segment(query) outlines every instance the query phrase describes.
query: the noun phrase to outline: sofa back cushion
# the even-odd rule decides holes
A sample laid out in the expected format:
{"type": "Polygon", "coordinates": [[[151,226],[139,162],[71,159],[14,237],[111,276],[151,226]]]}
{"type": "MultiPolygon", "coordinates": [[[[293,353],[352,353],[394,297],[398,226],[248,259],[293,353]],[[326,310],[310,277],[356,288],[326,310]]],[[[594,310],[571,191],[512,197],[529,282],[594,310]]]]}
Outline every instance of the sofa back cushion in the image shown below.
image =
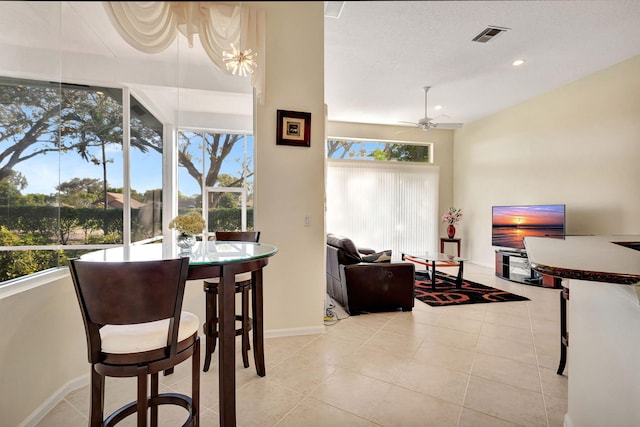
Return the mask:
{"type": "Polygon", "coordinates": [[[353,241],[343,236],[332,234],[327,234],[327,245],[331,246],[338,249],[338,264],[348,265],[360,263],[362,260],[360,255],[353,241]]]}

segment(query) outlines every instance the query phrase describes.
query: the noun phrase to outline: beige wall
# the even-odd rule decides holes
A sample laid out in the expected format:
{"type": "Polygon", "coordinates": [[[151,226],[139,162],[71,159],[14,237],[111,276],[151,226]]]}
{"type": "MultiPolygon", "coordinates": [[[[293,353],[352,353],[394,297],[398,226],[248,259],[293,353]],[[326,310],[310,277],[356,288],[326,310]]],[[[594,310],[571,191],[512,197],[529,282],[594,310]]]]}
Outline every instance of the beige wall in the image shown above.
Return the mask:
{"type": "Polygon", "coordinates": [[[462,232],[464,254],[476,263],[494,266],[494,251],[491,245],[491,206],[496,205],[564,203],[567,207],[567,234],[640,234],[640,107],[640,55],[560,88],[549,92],[455,131],[454,158],[454,201],[465,213],[462,232]]]}
{"type": "MultiPolygon", "coordinates": [[[[407,141],[433,144],[433,164],[440,167],[439,190],[439,197],[440,215],[442,215],[453,202],[453,131],[447,130],[432,130],[428,133],[416,128],[401,126],[393,126],[343,122],[336,122],[328,121],[327,126],[327,137],[358,138],[374,140],[399,141],[407,141]]],[[[440,222],[440,235],[444,237],[446,227],[440,222]]],[[[331,106],[327,106],[330,112],[331,106]]]]}
{"type": "Polygon", "coordinates": [[[27,291],[7,296],[3,292],[0,296],[0,323],[2,330],[0,338],[0,426],[17,426],[27,417],[39,407],[46,407],[55,394],[64,390],[69,391],[70,383],[82,376],[88,377],[89,369],[83,323],[72,283],[68,275],[54,274],[55,279],[27,291]]]}

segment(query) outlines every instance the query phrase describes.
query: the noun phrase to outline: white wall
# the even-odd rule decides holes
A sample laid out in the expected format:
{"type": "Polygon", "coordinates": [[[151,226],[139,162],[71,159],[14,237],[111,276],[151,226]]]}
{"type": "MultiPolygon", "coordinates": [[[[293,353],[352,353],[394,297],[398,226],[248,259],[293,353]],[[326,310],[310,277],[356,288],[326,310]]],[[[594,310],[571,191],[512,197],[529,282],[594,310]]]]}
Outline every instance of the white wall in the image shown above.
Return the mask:
{"type": "Polygon", "coordinates": [[[602,426],[623,427],[640,425],[640,407],[637,402],[640,397],[640,371],[636,368],[640,354],[640,337],[637,332],[640,327],[640,313],[638,299],[632,286],[570,279],[569,319],[570,344],[568,348],[568,378],[569,386],[567,418],[574,427],[598,427],[602,426]]]}
{"type": "Polygon", "coordinates": [[[462,232],[464,254],[478,264],[494,266],[494,251],[491,245],[491,205],[564,203],[567,207],[567,234],[640,234],[640,166],[640,55],[628,60],[491,116],[465,126],[454,133],[454,201],[465,213],[462,232]]]}
{"type": "Polygon", "coordinates": [[[258,4],[266,11],[267,54],[265,104],[257,106],[256,147],[256,229],[261,230],[261,240],[279,247],[279,253],[272,258],[264,271],[265,287],[264,311],[265,315],[265,328],[273,334],[279,331],[284,334],[318,332],[323,330],[325,291],[324,170],[325,119],[324,102],[324,11],[322,2],[267,2],[258,4]],[[275,145],[277,109],[311,113],[311,144],[309,148],[275,145]],[[304,227],[305,215],[310,217],[310,227],[304,227]]]}
{"type": "MultiPolygon", "coordinates": [[[[439,213],[441,217],[453,202],[453,130],[430,130],[429,134],[419,129],[403,126],[396,126],[330,121],[327,124],[327,137],[358,138],[373,140],[402,141],[429,143],[433,144],[433,165],[440,167],[439,190],[439,213]]],[[[439,219],[440,236],[446,236],[446,227],[439,219]]],[[[462,230],[464,223],[455,228],[462,230]]],[[[329,112],[332,106],[328,106],[329,112]]]]}

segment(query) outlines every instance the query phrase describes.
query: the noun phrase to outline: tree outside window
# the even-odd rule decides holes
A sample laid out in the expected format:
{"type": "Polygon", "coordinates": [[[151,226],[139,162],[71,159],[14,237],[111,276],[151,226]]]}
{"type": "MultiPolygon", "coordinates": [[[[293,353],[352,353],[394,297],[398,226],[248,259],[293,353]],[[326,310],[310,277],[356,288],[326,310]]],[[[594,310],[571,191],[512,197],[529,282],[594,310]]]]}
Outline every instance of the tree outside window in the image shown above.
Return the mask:
{"type": "Polygon", "coordinates": [[[242,229],[242,214],[241,192],[235,189],[244,189],[247,198],[246,205],[247,229],[253,229],[253,136],[245,134],[224,133],[212,131],[195,131],[181,130],[179,134],[178,157],[180,169],[179,178],[179,214],[194,210],[202,214],[202,199],[206,200],[208,231],[223,230],[233,231],[242,229]],[[215,188],[219,190],[227,187],[230,191],[210,191],[215,188]]]}
{"type": "MultiPolygon", "coordinates": [[[[5,78],[0,78],[0,281],[63,265],[68,257],[83,253],[72,246],[99,244],[123,243],[123,129],[122,90],[118,89],[5,78]]],[[[137,158],[152,152],[156,154],[155,162],[160,171],[160,179],[143,192],[130,191],[142,206],[147,193],[161,191],[162,125],[133,99],[131,115],[131,165],[134,170],[137,158]]],[[[150,233],[145,225],[134,223],[132,227],[134,238],[143,238],[150,233]]],[[[145,162],[145,169],[155,168],[150,162],[145,162]]],[[[139,216],[132,213],[132,222],[137,221],[139,216]]]]}

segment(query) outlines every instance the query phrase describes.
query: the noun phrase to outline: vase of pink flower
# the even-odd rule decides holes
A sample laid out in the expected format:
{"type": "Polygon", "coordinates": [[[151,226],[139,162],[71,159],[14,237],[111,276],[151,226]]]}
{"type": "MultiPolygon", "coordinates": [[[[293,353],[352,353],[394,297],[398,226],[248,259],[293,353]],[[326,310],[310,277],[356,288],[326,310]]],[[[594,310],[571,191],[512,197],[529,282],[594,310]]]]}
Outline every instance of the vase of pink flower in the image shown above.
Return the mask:
{"type": "Polygon", "coordinates": [[[459,223],[461,219],[462,215],[461,208],[450,207],[446,213],[442,217],[442,221],[448,224],[447,229],[447,234],[448,238],[453,239],[455,236],[456,230],[455,225],[459,223]]]}

